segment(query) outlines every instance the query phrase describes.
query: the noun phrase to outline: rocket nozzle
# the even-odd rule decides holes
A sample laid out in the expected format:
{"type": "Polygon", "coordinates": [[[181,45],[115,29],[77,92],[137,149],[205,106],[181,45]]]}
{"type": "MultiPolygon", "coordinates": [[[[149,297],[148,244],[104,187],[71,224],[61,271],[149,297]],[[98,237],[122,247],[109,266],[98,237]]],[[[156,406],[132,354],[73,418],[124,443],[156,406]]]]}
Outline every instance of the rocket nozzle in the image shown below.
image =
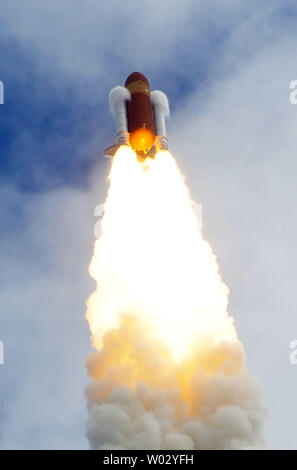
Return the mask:
{"type": "Polygon", "coordinates": [[[119,131],[117,135],[117,141],[118,145],[129,145],[129,133],[126,131],[119,131]]]}
{"type": "Polygon", "coordinates": [[[156,151],[161,150],[168,150],[168,142],[166,137],[161,135],[162,136],[157,136],[155,141],[156,151]]]}
{"type": "Polygon", "coordinates": [[[137,129],[131,133],[130,138],[130,144],[133,149],[137,152],[142,152],[147,153],[153,145],[154,143],[154,135],[150,129],[146,128],[139,128],[137,129]]]}

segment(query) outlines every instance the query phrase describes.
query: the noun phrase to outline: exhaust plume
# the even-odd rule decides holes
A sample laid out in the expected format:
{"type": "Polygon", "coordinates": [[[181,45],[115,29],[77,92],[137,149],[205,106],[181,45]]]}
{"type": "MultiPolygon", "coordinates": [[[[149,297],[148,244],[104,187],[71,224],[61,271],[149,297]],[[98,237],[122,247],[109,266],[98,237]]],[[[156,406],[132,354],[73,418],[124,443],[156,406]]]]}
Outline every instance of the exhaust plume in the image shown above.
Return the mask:
{"type": "Polygon", "coordinates": [[[86,391],[89,414],[86,432],[92,449],[247,449],[264,447],[263,424],[265,415],[257,383],[245,369],[245,353],[236,333],[233,320],[227,311],[229,290],[221,279],[216,258],[208,242],[203,239],[188,190],[173,158],[168,151],[159,151],[154,158],[139,162],[130,147],[120,147],[114,158],[109,176],[110,186],[105,204],[101,238],[96,241],[89,270],[98,285],[87,301],[87,316],[92,336],[92,343],[97,351],[88,356],[86,366],[91,379],[86,391]]]}

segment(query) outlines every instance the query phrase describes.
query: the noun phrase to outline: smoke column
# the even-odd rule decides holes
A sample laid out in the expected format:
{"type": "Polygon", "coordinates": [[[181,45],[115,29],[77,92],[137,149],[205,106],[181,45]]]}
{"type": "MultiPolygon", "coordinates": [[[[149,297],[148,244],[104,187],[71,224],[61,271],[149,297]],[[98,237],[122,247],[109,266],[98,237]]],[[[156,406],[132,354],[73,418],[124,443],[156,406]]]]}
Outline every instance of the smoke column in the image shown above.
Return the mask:
{"type": "Polygon", "coordinates": [[[91,379],[86,391],[88,411],[87,434],[92,449],[248,449],[264,447],[263,426],[265,415],[256,381],[246,372],[244,350],[237,336],[232,317],[227,313],[229,288],[222,282],[215,256],[208,242],[203,239],[188,190],[174,159],[169,152],[161,151],[154,158],[139,162],[130,147],[121,147],[114,157],[109,177],[110,186],[104,208],[101,238],[95,242],[94,251],[89,270],[98,287],[88,299],[86,316],[89,323],[93,345],[96,350],[87,357],[86,366],[91,379]]]}

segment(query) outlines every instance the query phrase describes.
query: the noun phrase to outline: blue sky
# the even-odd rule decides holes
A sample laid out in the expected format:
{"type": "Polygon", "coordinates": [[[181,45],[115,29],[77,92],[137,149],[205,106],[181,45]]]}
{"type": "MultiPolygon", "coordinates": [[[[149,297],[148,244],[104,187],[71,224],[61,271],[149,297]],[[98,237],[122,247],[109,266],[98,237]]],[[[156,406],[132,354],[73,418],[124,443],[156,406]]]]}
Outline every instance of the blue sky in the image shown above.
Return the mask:
{"type": "Polygon", "coordinates": [[[230,309],[246,349],[249,370],[256,376],[263,390],[263,399],[268,409],[267,434],[270,447],[297,448],[295,425],[297,414],[295,399],[297,368],[289,364],[289,342],[297,337],[295,290],[296,234],[296,144],[297,108],[289,103],[289,82],[297,78],[296,53],[296,30],[297,8],[292,1],[255,2],[211,0],[207,2],[187,0],[182,2],[132,1],[124,6],[116,0],[102,4],[94,1],[28,1],[6,0],[1,7],[0,79],[5,85],[5,104],[0,106],[1,279],[0,336],[5,348],[5,364],[0,367],[0,448],[86,448],[84,388],[87,382],[84,361],[89,349],[89,333],[84,317],[85,301],[94,286],[87,271],[93,245],[94,207],[104,200],[109,162],[102,157],[103,149],[114,141],[114,123],[108,109],[108,92],[115,85],[122,84],[129,73],[137,69],[147,75],[153,88],[162,89],[168,96],[172,112],[168,130],[170,146],[187,178],[193,198],[203,205],[204,230],[218,257],[223,277],[231,290],[230,309]]]}

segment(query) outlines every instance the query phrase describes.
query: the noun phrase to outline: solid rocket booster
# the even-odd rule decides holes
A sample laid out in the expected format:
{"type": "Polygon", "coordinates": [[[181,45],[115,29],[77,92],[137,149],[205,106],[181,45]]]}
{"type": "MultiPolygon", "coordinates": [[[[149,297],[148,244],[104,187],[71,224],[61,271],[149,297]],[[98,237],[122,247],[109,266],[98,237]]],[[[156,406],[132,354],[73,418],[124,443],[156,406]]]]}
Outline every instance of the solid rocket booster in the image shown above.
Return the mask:
{"type": "Polygon", "coordinates": [[[148,156],[153,158],[158,150],[168,150],[168,145],[166,135],[166,124],[165,119],[169,114],[169,108],[167,96],[163,92],[156,90],[151,92],[149,83],[146,77],[142,74],[138,72],[133,72],[126,80],[124,87],[118,86],[111,90],[109,97],[110,109],[115,116],[117,137],[117,144],[107,148],[104,153],[105,156],[113,156],[117,150],[122,145],[129,145],[136,153],[138,158],[142,160],[148,156]]]}

